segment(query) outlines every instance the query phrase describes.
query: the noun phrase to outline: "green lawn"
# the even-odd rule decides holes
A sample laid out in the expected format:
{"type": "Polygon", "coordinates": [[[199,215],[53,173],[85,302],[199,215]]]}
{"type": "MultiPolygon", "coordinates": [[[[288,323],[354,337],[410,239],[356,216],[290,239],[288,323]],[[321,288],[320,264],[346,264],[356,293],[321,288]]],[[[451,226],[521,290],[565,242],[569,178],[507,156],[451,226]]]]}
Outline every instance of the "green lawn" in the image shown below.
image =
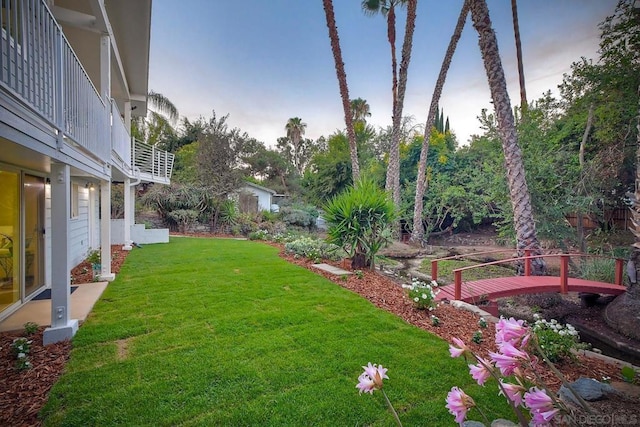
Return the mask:
{"type": "Polygon", "coordinates": [[[450,358],[446,342],[376,307],[363,298],[311,272],[280,259],[275,248],[257,242],[173,237],[168,245],[147,245],[131,253],[116,280],[111,283],[73,340],[74,347],[65,374],[55,386],[43,411],[46,426],[124,425],[166,425],[205,426],[218,425],[331,426],[394,425],[394,420],[386,409],[382,394],[359,395],[355,386],[363,364],[378,363],[390,369],[384,387],[405,425],[447,426],[456,424],[444,406],[447,393],[454,384],[463,387],[490,416],[512,418],[511,412],[493,383],[482,389],[474,383],[463,360],[450,358]]]}
{"type": "MultiPolygon", "coordinates": [[[[463,272],[462,280],[465,282],[490,278],[514,276],[516,271],[512,268],[509,268],[507,263],[503,265],[492,265],[468,270],[463,272]]],[[[452,260],[438,261],[438,284],[450,284],[454,282],[454,277],[453,270],[465,267],[481,264],[481,262],[468,260],[452,260]]],[[[419,271],[431,277],[431,259],[424,259],[420,267],[419,271]]]]}

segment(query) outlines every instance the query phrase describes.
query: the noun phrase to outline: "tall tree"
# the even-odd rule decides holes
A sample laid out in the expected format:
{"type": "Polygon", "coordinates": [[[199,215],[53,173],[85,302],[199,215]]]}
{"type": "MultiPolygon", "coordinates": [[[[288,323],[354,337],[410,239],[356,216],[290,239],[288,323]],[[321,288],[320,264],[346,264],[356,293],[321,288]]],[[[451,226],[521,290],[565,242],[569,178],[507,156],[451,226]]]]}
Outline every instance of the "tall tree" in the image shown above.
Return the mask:
{"type": "Polygon", "coordinates": [[[526,91],[524,69],[522,55],[521,39],[520,35],[518,14],[517,7],[517,0],[511,0],[512,15],[517,58],[517,63],[519,78],[521,106],[522,113],[526,112],[528,105],[526,91]]]}
{"type": "Polygon", "coordinates": [[[399,156],[400,124],[402,117],[403,104],[409,63],[411,54],[412,42],[416,16],[417,0],[362,0],[362,10],[369,15],[381,14],[386,18],[387,26],[387,36],[391,51],[392,81],[392,131],[386,182],[386,190],[392,192],[394,204],[400,205],[400,190],[399,175],[400,161],[399,156]],[[407,19],[406,23],[399,77],[398,73],[396,49],[396,7],[408,4],[407,19]]]}
{"type": "Polygon", "coordinates": [[[178,108],[166,97],[160,93],[150,90],[147,96],[149,107],[147,112],[147,116],[133,117],[131,123],[131,135],[135,138],[153,145],[159,142],[167,143],[166,139],[175,138],[175,126],[179,116],[178,108]]]}
{"type": "Polygon", "coordinates": [[[424,235],[423,216],[423,200],[426,189],[426,173],[427,159],[431,134],[436,118],[438,111],[438,105],[449,68],[458,42],[461,36],[469,9],[469,0],[466,0],[463,5],[455,28],[444,57],[431,100],[427,121],[425,128],[423,142],[418,165],[418,174],[416,184],[416,192],[414,202],[413,228],[411,240],[415,242],[421,241],[424,235]]]}
{"type": "Polygon", "coordinates": [[[353,123],[361,122],[366,124],[366,118],[371,116],[370,107],[367,101],[361,98],[357,98],[350,101],[353,123]]]}
{"type": "MultiPolygon", "coordinates": [[[[541,254],[542,250],[538,240],[532,211],[532,207],[523,164],[521,151],[519,146],[514,117],[512,111],[496,37],[492,26],[488,8],[485,0],[470,0],[470,10],[474,26],[479,36],[479,44],[487,76],[503,148],[509,191],[514,214],[514,225],[516,234],[518,254],[522,255],[524,250],[528,249],[534,254],[541,254]]],[[[545,269],[543,260],[537,257],[532,264],[534,273],[542,274],[545,269]]]]}
{"type": "Polygon", "coordinates": [[[413,37],[417,12],[417,0],[408,0],[407,5],[407,14],[405,30],[405,35],[403,43],[398,85],[397,92],[393,107],[392,126],[392,136],[388,170],[387,168],[386,190],[391,191],[393,200],[396,206],[400,206],[401,202],[400,181],[400,132],[405,94],[406,90],[408,74],[408,69],[411,56],[413,37]]]}
{"type": "Polygon", "coordinates": [[[290,118],[285,126],[285,129],[287,133],[287,137],[290,141],[293,147],[293,151],[292,155],[293,165],[300,175],[302,174],[302,165],[300,159],[300,155],[301,149],[300,144],[302,137],[305,133],[307,125],[306,123],[302,122],[302,119],[298,117],[293,117],[295,118],[290,118]]]}
{"type": "Polygon", "coordinates": [[[379,13],[387,20],[387,36],[391,51],[392,85],[392,105],[395,106],[397,99],[397,88],[398,82],[397,71],[396,38],[396,6],[400,6],[406,3],[408,0],[363,0],[361,5],[365,14],[372,16],[379,13]]]}
{"type": "Polygon", "coordinates": [[[353,181],[355,183],[359,181],[360,173],[357,148],[356,137],[353,124],[346,74],[344,67],[339,39],[338,31],[336,23],[332,0],[323,0],[323,4],[334,60],[335,66],[344,112],[346,129],[349,142],[353,181]]]}

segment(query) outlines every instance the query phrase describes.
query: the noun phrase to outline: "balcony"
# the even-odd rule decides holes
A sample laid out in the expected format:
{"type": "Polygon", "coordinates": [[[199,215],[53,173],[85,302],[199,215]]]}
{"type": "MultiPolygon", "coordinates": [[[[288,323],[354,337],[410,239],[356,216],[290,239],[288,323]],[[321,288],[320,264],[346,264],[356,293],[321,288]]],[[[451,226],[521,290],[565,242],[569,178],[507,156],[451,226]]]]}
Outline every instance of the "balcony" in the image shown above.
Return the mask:
{"type": "Polygon", "coordinates": [[[170,184],[171,177],[174,161],[174,154],[158,149],[153,146],[134,139],[131,156],[134,160],[134,164],[136,171],[136,175],[143,181],[166,184],[170,184]]]}
{"type": "Polygon", "coordinates": [[[110,157],[110,147],[108,127],[109,109],[96,90],[88,75],[65,37],[60,27],[43,1],[30,1],[8,0],[3,2],[0,24],[2,28],[2,38],[0,42],[0,85],[52,126],[54,132],[72,144],[82,147],[100,160],[107,162],[110,157]]]}
{"type": "Polygon", "coordinates": [[[66,146],[91,157],[95,161],[114,165],[126,175],[135,178],[139,170],[140,179],[169,184],[173,163],[173,155],[137,141],[133,145],[128,126],[114,101],[105,101],[98,91],[44,0],[3,0],[0,16],[1,37],[0,42],[0,88],[10,99],[23,107],[49,128],[48,133],[57,139],[57,150],[66,146]]]}

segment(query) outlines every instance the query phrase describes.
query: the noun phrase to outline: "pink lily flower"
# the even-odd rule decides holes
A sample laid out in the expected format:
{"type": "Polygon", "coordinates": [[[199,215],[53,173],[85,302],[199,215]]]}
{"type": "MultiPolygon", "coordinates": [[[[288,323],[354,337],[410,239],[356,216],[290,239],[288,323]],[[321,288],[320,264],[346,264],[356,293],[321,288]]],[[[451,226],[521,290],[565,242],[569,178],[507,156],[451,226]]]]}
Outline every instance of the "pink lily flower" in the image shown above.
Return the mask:
{"type": "Polygon", "coordinates": [[[450,344],[449,349],[452,358],[456,358],[459,357],[464,354],[467,350],[467,348],[464,342],[458,338],[454,337],[453,340],[454,344],[458,347],[453,346],[455,345],[450,344]]]}
{"type": "Polygon", "coordinates": [[[491,372],[488,369],[491,363],[484,359],[480,358],[480,362],[478,364],[474,365],[469,364],[469,371],[471,376],[476,380],[479,385],[483,386],[487,379],[491,376],[491,372]]]}
{"type": "Polygon", "coordinates": [[[517,349],[511,344],[507,342],[503,342],[499,348],[500,353],[489,352],[490,357],[503,375],[506,376],[513,374],[523,360],[528,360],[528,354],[517,349]]]}
{"type": "Polygon", "coordinates": [[[513,318],[508,319],[502,318],[496,323],[496,343],[499,345],[507,341],[513,345],[523,344],[523,347],[529,339],[529,328],[525,326],[523,320],[517,320],[513,318]]]}
{"type": "Polygon", "coordinates": [[[448,408],[450,413],[455,416],[455,421],[462,427],[468,410],[476,404],[473,399],[457,387],[452,387],[451,391],[448,393],[446,401],[447,403],[446,407],[448,408]]]}
{"type": "Polygon", "coordinates": [[[523,400],[522,393],[525,392],[525,388],[522,386],[516,384],[506,383],[501,380],[500,381],[502,388],[499,392],[499,395],[504,395],[502,389],[506,392],[507,398],[513,402],[517,406],[522,405],[523,400]]]}
{"type": "Polygon", "coordinates": [[[383,379],[390,379],[385,373],[389,370],[381,365],[373,364],[373,365],[369,362],[367,366],[363,366],[364,371],[358,378],[359,383],[355,386],[360,390],[360,393],[365,392],[372,394],[374,390],[380,390],[383,386],[383,379]]]}
{"type": "Polygon", "coordinates": [[[536,426],[541,425],[545,425],[560,411],[553,406],[553,401],[544,390],[539,389],[536,387],[532,387],[524,395],[524,405],[530,409],[532,416],[532,421],[536,426]]]}

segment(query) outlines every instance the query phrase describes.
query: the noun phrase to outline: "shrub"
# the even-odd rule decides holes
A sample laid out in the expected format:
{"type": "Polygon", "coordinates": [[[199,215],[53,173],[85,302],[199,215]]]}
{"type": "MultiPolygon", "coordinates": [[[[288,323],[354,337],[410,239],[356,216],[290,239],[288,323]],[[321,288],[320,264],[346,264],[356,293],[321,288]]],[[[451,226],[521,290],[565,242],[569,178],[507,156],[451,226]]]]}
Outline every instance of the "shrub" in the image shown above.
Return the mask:
{"type": "Polygon", "coordinates": [[[285,251],[292,254],[305,257],[314,261],[319,261],[323,259],[328,259],[336,261],[342,258],[337,251],[341,248],[322,240],[309,237],[301,237],[285,244],[285,251]]]}
{"type": "Polygon", "coordinates": [[[289,226],[296,226],[308,229],[312,229],[315,227],[315,223],[318,216],[318,212],[316,208],[311,206],[286,206],[281,208],[279,213],[281,221],[282,221],[289,226]]]}
{"type": "Polygon", "coordinates": [[[578,267],[578,276],[583,279],[603,282],[608,283],[615,283],[615,260],[608,258],[590,258],[582,261],[578,267]]]}
{"type": "Polygon", "coordinates": [[[24,337],[20,337],[13,340],[10,348],[12,353],[16,358],[16,368],[21,371],[31,368],[31,364],[28,358],[32,341],[31,341],[24,337]]]}
{"type": "Polygon", "coordinates": [[[38,330],[38,324],[37,324],[33,322],[28,322],[24,324],[24,330],[26,335],[29,336],[35,334],[38,330]]]}
{"type": "Polygon", "coordinates": [[[439,292],[437,281],[432,281],[428,284],[413,277],[411,285],[402,285],[404,289],[406,289],[408,293],[408,297],[413,301],[414,305],[417,309],[433,311],[437,306],[435,299],[439,292]]]}
{"type": "Polygon", "coordinates": [[[390,226],[395,217],[395,207],[388,194],[378,187],[372,180],[360,180],[357,185],[348,189],[328,202],[324,208],[324,218],[328,225],[328,241],[343,248],[352,259],[352,269],[358,269],[369,266],[373,269],[375,265],[375,256],[379,250],[390,242],[392,237],[390,226]]]}
{"type": "Polygon", "coordinates": [[[556,362],[573,355],[571,351],[579,346],[579,335],[576,329],[570,324],[563,325],[559,323],[554,319],[550,321],[545,320],[538,314],[534,314],[535,321],[532,327],[532,330],[536,336],[541,347],[551,362],[556,362]]]}
{"type": "Polygon", "coordinates": [[[254,231],[250,233],[249,234],[248,236],[249,240],[260,240],[264,241],[269,239],[269,235],[268,231],[264,230],[260,230],[254,231]]]}

